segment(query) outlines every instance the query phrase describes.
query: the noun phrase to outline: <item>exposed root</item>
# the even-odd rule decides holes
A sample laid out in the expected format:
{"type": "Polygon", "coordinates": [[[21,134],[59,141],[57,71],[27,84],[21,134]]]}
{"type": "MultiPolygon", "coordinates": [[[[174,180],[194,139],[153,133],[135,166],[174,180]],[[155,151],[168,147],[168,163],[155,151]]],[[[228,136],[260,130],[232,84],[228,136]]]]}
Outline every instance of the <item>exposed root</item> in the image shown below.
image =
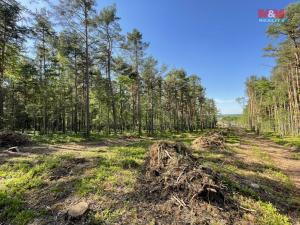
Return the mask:
{"type": "Polygon", "coordinates": [[[30,141],[28,136],[23,134],[10,131],[2,131],[4,132],[0,132],[0,147],[8,147],[24,145],[30,144],[30,141]]]}
{"type": "Polygon", "coordinates": [[[209,135],[202,136],[194,140],[192,144],[192,148],[196,150],[209,149],[224,149],[225,147],[225,141],[224,137],[221,133],[217,132],[215,132],[208,134],[209,135]]]}
{"type": "MultiPolygon", "coordinates": [[[[220,181],[219,175],[209,168],[202,166],[192,155],[191,150],[181,143],[161,141],[153,144],[150,148],[149,157],[146,161],[144,172],[137,187],[139,200],[147,201],[147,204],[138,207],[152,206],[152,212],[159,216],[156,217],[157,224],[204,224],[208,221],[214,221],[214,216],[207,213],[207,209],[211,204],[217,206],[214,208],[235,207],[233,204],[228,204],[231,200],[227,198],[225,203],[225,191],[220,181]],[[200,218],[200,217],[204,212],[206,217],[200,218]]],[[[149,209],[144,208],[148,212],[149,209]]]]}
{"type": "Polygon", "coordinates": [[[218,175],[212,172],[213,171],[198,164],[198,162],[191,156],[191,150],[182,144],[169,142],[157,142],[151,146],[149,164],[147,168],[144,190],[145,188],[149,194],[157,194],[164,199],[173,198],[179,205],[192,207],[193,201],[203,200],[209,202],[215,202],[221,204],[224,202],[224,196],[221,190],[221,186],[218,182],[218,175]]]}

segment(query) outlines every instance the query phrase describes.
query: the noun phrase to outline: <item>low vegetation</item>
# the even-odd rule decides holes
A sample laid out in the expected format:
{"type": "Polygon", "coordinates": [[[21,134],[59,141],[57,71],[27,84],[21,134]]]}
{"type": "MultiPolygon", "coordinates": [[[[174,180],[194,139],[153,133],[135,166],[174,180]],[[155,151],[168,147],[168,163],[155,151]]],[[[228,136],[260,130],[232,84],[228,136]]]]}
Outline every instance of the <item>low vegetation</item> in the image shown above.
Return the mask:
{"type": "MultiPolygon", "coordinates": [[[[146,194],[146,189],[141,188],[145,183],[143,173],[147,159],[149,146],[160,138],[103,138],[99,140],[59,144],[57,135],[52,141],[49,137],[49,143],[57,143],[45,151],[43,145],[35,149],[28,146],[20,150],[28,155],[10,156],[2,157],[0,168],[0,210],[0,221],[13,224],[27,224],[33,221],[43,224],[54,220],[53,214],[57,215],[56,222],[64,224],[67,209],[75,202],[83,199],[89,203],[89,212],[79,220],[91,224],[107,224],[128,222],[132,224],[153,223],[160,220],[156,215],[160,213],[157,209],[168,210],[161,205],[157,207],[147,200],[152,194],[146,194]]],[[[205,199],[200,200],[201,214],[212,223],[224,220],[239,223],[246,222],[256,224],[293,224],[299,219],[300,197],[295,194],[295,187],[291,179],[276,166],[269,155],[256,146],[232,132],[225,134],[225,142],[226,148],[217,151],[213,149],[195,149],[193,155],[199,164],[217,173],[222,186],[222,191],[225,195],[225,206],[212,203],[207,203],[205,199]],[[245,151],[240,142],[245,142],[252,151],[245,151]],[[231,204],[231,208],[226,214],[218,208],[228,208],[231,204]],[[246,160],[240,158],[244,153],[246,160]]],[[[180,141],[189,146],[201,134],[191,133],[176,135],[166,139],[180,141]]],[[[174,200],[176,204],[171,207],[178,207],[178,213],[187,213],[186,208],[174,200]]],[[[188,204],[185,200],[183,204],[188,204]]]]}
{"type": "Polygon", "coordinates": [[[298,136],[287,136],[277,135],[272,133],[268,133],[270,134],[265,135],[277,144],[284,145],[290,147],[294,147],[296,151],[297,150],[300,150],[300,137],[298,136]]]}

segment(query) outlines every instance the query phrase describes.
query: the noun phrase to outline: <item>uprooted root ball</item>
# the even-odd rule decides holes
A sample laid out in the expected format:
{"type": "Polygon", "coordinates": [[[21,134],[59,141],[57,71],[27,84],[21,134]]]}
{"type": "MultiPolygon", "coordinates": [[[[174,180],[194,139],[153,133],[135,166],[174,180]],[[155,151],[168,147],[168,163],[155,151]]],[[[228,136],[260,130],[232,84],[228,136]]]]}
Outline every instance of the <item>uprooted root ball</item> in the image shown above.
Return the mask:
{"type": "Polygon", "coordinates": [[[150,149],[150,158],[146,173],[147,187],[149,194],[159,194],[161,198],[172,199],[176,205],[183,206],[183,207],[188,206],[188,204],[190,208],[194,201],[203,200],[210,202],[216,202],[221,203],[225,200],[218,182],[218,176],[213,171],[198,164],[196,160],[192,157],[190,149],[179,143],[163,142],[159,142],[152,145],[150,149]]]}
{"type": "Polygon", "coordinates": [[[159,170],[167,166],[173,165],[174,166],[180,164],[183,159],[187,160],[188,159],[190,160],[192,156],[191,151],[187,147],[180,143],[164,142],[158,142],[153,144],[150,148],[150,168],[153,170],[159,170]]]}
{"type": "Polygon", "coordinates": [[[231,221],[231,215],[238,216],[238,212],[228,213],[231,207],[235,207],[231,202],[230,196],[226,194],[226,189],[221,182],[220,175],[216,173],[211,169],[203,166],[193,157],[190,149],[180,143],[161,141],[153,144],[150,148],[149,156],[145,163],[144,170],[135,189],[136,191],[136,197],[141,223],[149,223],[146,218],[154,218],[150,222],[154,224],[211,224],[219,220],[231,221]]]}
{"type": "Polygon", "coordinates": [[[0,147],[6,147],[17,146],[30,144],[30,141],[28,136],[23,134],[10,131],[2,131],[4,132],[0,132],[0,147]]]}
{"type": "Polygon", "coordinates": [[[207,149],[224,149],[225,145],[225,140],[224,136],[221,133],[215,132],[204,136],[202,136],[196,139],[192,142],[192,148],[196,150],[207,149]]]}

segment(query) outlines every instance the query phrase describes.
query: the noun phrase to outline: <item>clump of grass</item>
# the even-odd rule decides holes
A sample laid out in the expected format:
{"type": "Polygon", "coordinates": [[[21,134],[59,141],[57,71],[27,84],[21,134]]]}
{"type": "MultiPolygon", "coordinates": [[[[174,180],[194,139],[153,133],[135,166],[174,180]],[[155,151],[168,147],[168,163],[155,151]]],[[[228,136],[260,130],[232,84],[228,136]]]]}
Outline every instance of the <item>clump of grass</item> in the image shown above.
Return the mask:
{"type": "MultiPolygon", "coordinates": [[[[92,133],[91,132],[90,137],[86,138],[83,133],[77,133],[79,134],[71,133],[54,133],[48,134],[30,133],[28,134],[33,142],[39,143],[50,144],[60,144],[73,142],[75,143],[87,141],[100,141],[106,138],[115,139],[121,137],[117,134],[110,134],[100,133],[96,132],[98,133],[92,133]]],[[[137,137],[140,136],[136,133],[125,133],[121,135],[128,135],[132,136],[132,135],[137,137]]]]}
{"type": "Polygon", "coordinates": [[[44,135],[36,134],[30,134],[31,139],[35,142],[37,143],[54,144],[64,143],[75,142],[80,142],[85,140],[83,136],[79,134],[67,134],[56,133],[52,134],[42,134],[44,135]]]}
{"type": "Polygon", "coordinates": [[[48,157],[42,158],[37,159],[37,162],[22,161],[11,163],[6,163],[0,166],[0,178],[6,178],[1,186],[0,184],[0,190],[4,190],[8,191],[13,194],[14,193],[22,193],[26,190],[38,187],[43,184],[45,177],[49,171],[59,166],[61,162],[61,158],[57,157],[52,157],[48,157]]]}
{"type": "Polygon", "coordinates": [[[146,144],[144,143],[138,143],[126,146],[127,147],[112,147],[108,150],[113,152],[118,155],[116,155],[114,156],[115,160],[118,156],[126,158],[131,157],[138,159],[144,159],[146,151],[146,147],[147,147],[151,144],[147,142],[146,144]]]}
{"type": "Polygon", "coordinates": [[[133,154],[133,150],[136,150],[140,152],[141,151],[145,151],[145,148],[149,146],[152,142],[153,141],[147,140],[141,140],[143,141],[134,142],[129,144],[124,148],[118,146],[117,148],[119,148],[121,152],[122,150],[122,149],[126,152],[132,152],[133,154]]]}
{"type": "Polygon", "coordinates": [[[290,223],[288,217],[279,213],[275,207],[270,203],[265,203],[261,201],[259,201],[255,204],[257,208],[257,211],[258,209],[260,215],[257,218],[258,225],[259,224],[264,225],[290,225],[290,223]]]}
{"type": "Polygon", "coordinates": [[[251,222],[251,224],[268,225],[291,225],[289,218],[285,215],[281,214],[272,204],[273,203],[267,203],[260,200],[254,200],[244,196],[240,196],[236,195],[233,197],[245,208],[254,210],[254,214],[255,216],[254,221],[251,222]]]}
{"type": "Polygon", "coordinates": [[[276,171],[272,169],[269,169],[265,170],[265,172],[268,176],[269,175],[275,179],[279,181],[285,185],[290,188],[293,187],[293,183],[287,175],[280,171],[276,171]]]}
{"type": "Polygon", "coordinates": [[[119,217],[121,217],[124,212],[124,211],[120,209],[114,210],[112,210],[107,208],[103,210],[100,212],[96,212],[93,216],[92,214],[91,223],[94,224],[110,224],[115,223],[117,222],[119,217]]]}
{"type": "Polygon", "coordinates": [[[255,191],[253,191],[250,187],[240,184],[237,182],[231,179],[227,176],[223,176],[222,181],[223,179],[223,182],[230,192],[234,193],[238,193],[244,196],[249,197],[253,199],[258,200],[259,198],[255,191]]]}
{"type": "Polygon", "coordinates": [[[231,135],[233,134],[226,136],[225,141],[226,143],[233,144],[239,144],[240,142],[240,137],[239,137],[235,135],[231,135]]]}
{"type": "Polygon", "coordinates": [[[224,155],[220,153],[208,152],[209,151],[205,151],[201,152],[194,152],[196,153],[201,157],[205,158],[207,160],[219,160],[224,159],[224,155]]]}
{"type": "Polygon", "coordinates": [[[106,152],[101,155],[104,157],[100,161],[98,166],[91,170],[88,176],[86,176],[77,182],[76,187],[76,192],[81,195],[94,194],[100,196],[104,195],[108,191],[112,191],[116,190],[118,191],[123,188],[125,192],[128,189],[132,188],[134,182],[137,175],[137,171],[140,166],[143,162],[145,157],[146,150],[148,146],[151,142],[147,141],[136,143],[126,146],[121,147],[113,146],[109,148],[106,152]]]}
{"type": "Polygon", "coordinates": [[[4,180],[0,185],[0,221],[6,221],[10,224],[14,224],[19,225],[26,224],[34,218],[37,214],[33,210],[27,209],[24,203],[25,196],[37,190],[37,188],[44,184],[48,174],[54,169],[60,166],[62,161],[67,159],[71,156],[48,156],[40,157],[34,160],[23,160],[11,162],[6,162],[0,166],[0,179],[2,178],[4,180]]]}
{"type": "Polygon", "coordinates": [[[21,199],[20,196],[16,197],[12,197],[8,196],[5,192],[0,192],[0,221],[4,222],[4,224],[7,224],[24,225],[32,221],[36,214],[33,210],[27,209],[24,203],[21,199]]]}
{"type": "Polygon", "coordinates": [[[224,165],[224,169],[229,171],[231,173],[238,173],[239,172],[239,168],[234,165],[224,165]]]}
{"type": "Polygon", "coordinates": [[[103,195],[104,191],[102,183],[99,183],[99,180],[96,179],[91,177],[87,177],[89,178],[84,178],[79,180],[76,184],[75,187],[76,193],[82,196],[84,196],[90,193],[95,194],[100,196],[103,195]],[[97,189],[96,187],[97,184],[97,189]]]}
{"type": "Polygon", "coordinates": [[[299,216],[300,214],[300,196],[298,196],[292,195],[288,200],[290,206],[296,209],[296,211],[298,214],[299,216]]]}
{"type": "Polygon", "coordinates": [[[130,159],[125,159],[121,161],[121,165],[123,169],[125,169],[138,168],[140,165],[135,161],[137,160],[132,159],[128,158],[130,159]]]}
{"type": "Polygon", "coordinates": [[[273,165],[273,162],[271,158],[268,153],[267,153],[263,151],[259,148],[258,147],[254,147],[253,150],[255,156],[264,163],[268,165],[273,165]]]}
{"type": "Polygon", "coordinates": [[[299,149],[300,149],[300,136],[284,136],[273,133],[268,133],[264,135],[273,141],[278,144],[283,145],[289,146],[293,146],[299,149]]]}

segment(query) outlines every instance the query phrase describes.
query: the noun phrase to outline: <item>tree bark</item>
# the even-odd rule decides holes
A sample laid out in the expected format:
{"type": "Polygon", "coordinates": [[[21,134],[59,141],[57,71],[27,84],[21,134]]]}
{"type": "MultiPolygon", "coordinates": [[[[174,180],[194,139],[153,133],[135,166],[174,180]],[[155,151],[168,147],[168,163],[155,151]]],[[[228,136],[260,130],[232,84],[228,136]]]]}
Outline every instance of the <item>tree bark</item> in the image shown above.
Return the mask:
{"type": "Polygon", "coordinates": [[[88,28],[88,4],[86,0],[84,2],[84,11],[85,29],[85,87],[86,91],[85,96],[85,134],[88,138],[90,135],[90,112],[89,105],[90,107],[89,86],[89,51],[88,28]]]}

